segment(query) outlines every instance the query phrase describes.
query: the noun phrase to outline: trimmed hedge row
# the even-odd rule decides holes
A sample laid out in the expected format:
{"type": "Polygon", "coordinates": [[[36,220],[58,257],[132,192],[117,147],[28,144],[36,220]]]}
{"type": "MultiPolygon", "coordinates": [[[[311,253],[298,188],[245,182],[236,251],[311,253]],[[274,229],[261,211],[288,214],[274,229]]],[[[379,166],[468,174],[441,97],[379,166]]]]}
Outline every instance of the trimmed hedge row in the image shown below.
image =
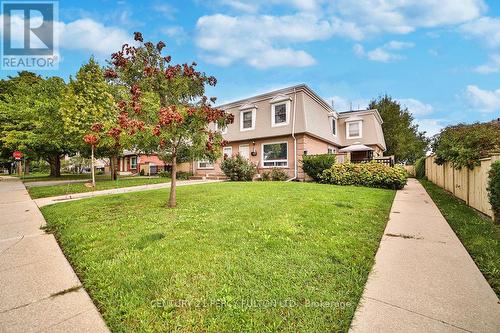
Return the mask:
{"type": "Polygon", "coordinates": [[[320,177],[320,182],[325,184],[346,185],[352,185],[392,189],[401,189],[407,184],[407,174],[404,168],[399,166],[391,167],[381,163],[374,162],[357,164],[349,163],[335,164],[328,169],[324,170],[320,177]]]}

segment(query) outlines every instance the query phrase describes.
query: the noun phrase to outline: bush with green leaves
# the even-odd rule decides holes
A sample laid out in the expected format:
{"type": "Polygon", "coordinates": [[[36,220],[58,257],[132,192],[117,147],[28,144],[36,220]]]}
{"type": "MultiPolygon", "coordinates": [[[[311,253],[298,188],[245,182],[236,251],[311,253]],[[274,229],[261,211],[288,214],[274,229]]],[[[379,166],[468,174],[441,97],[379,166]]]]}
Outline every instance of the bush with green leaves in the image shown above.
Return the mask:
{"type": "Polygon", "coordinates": [[[422,157],[417,160],[416,161],[414,165],[415,169],[415,177],[418,179],[424,178],[425,176],[425,165],[426,157],[422,157]]]}
{"type": "Polygon", "coordinates": [[[491,166],[488,174],[489,176],[488,187],[487,186],[489,201],[492,207],[496,224],[500,224],[500,161],[495,161],[491,166]]]}
{"type": "Polygon", "coordinates": [[[440,165],[448,161],[456,168],[468,167],[470,169],[479,164],[479,159],[490,156],[491,154],[500,152],[500,122],[496,121],[486,123],[461,124],[444,128],[435,139],[432,145],[433,152],[436,154],[436,163],[440,165]]]}
{"type": "Polygon", "coordinates": [[[318,155],[304,155],[302,161],[302,168],[305,173],[315,181],[319,181],[321,175],[324,170],[328,169],[335,164],[336,159],[335,155],[331,154],[322,154],[318,155]]]}
{"type": "Polygon", "coordinates": [[[252,181],[257,172],[257,169],[255,165],[247,159],[238,154],[237,156],[226,158],[221,164],[221,168],[224,173],[230,180],[235,181],[252,181]]]}
{"type": "Polygon", "coordinates": [[[261,173],[261,175],[260,179],[263,181],[284,181],[288,179],[289,178],[288,173],[281,169],[277,168],[272,168],[271,171],[265,171],[261,173]]]}
{"type": "Polygon", "coordinates": [[[170,172],[166,171],[162,171],[164,170],[160,171],[157,173],[159,177],[166,178],[170,178],[171,174],[170,172]]]}
{"type": "Polygon", "coordinates": [[[178,171],[177,171],[176,175],[176,179],[181,180],[189,180],[190,177],[194,175],[193,174],[192,172],[178,171]]]}
{"type": "Polygon", "coordinates": [[[369,163],[362,163],[358,164],[348,163],[335,164],[322,172],[320,179],[321,183],[340,185],[351,185],[373,187],[378,188],[397,189],[401,189],[407,184],[407,174],[405,169],[400,166],[391,167],[387,165],[373,161],[369,163]]]}

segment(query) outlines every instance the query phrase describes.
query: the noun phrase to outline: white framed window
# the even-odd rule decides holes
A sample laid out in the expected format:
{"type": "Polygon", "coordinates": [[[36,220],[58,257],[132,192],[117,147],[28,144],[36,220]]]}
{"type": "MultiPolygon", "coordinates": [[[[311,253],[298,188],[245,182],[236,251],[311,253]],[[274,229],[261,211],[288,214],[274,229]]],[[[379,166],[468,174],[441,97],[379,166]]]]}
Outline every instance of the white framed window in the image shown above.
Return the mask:
{"type": "Polygon", "coordinates": [[[223,147],[223,156],[224,158],[228,158],[232,157],[232,147],[230,146],[226,146],[228,147],[223,147]]]}
{"type": "Polygon", "coordinates": [[[242,110],[240,112],[240,131],[245,131],[254,130],[255,128],[256,113],[256,109],[252,109],[248,109],[242,110]]]}
{"type": "Polygon", "coordinates": [[[331,121],[332,133],[334,136],[337,136],[337,119],[333,117],[331,117],[331,121]]]}
{"type": "Polygon", "coordinates": [[[288,142],[274,142],[272,143],[268,143],[262,144],[262,167],[265,168],[281,167],[284,168],[288,167],[288,142]]]}
{"type": "Polygon", "coordinates": [[[347,122],[346,125],[346,135],[347,139],[351,139],[360,138],[362,137],[362,121],[353,121],[351,122],[347,122]]]}
{"type": "Polygon", "coordinates": [[[213,163],[208,160],[201,160],[199,161],[198,162],[198,169],[213,169],[214,167],[213,163]]]}
{"type": "Polygon", "coordinates": [[[330,146],[328,146],[327,149],[327,154],[334,154],[336,153],[336,149],[334,147],[330,146]]]}
{"type": "Polygon", "coordinates": [[[248,144],[244,144],[239,146],[239,155],[240,155],[245,158],[248,159],[250,158],[250,149],[248,144]]]}
{"type": "Polygon", "coordinates": [[[136,169],[137,167],[137,157],[133,156],[133,158],[132,156],[130,160],[131,168],[132,169],[136,169]]]}
{"type": "Polygon", "coordinates": [[[289,124],[290,112],[290,104],[291,104],[289,100],[286,101],[278,102],[271,104],[271,126],[273,127],[284,126],[289,124]]]}

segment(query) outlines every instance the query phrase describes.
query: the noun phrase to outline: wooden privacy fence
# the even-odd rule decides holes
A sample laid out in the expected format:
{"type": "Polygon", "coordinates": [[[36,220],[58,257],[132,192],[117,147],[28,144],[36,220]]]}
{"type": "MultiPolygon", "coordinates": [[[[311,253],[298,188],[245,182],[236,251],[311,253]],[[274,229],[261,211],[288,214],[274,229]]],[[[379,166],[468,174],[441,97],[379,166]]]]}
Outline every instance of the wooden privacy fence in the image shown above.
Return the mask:
{"type": "Polygon", "coordinates": [[[480,164],[471,170],[465,167],[460,169],[456,169],[452,167],[450,162],[447,162],[442,165],[438,165],[434,162],[436,157],[433,155],[428,156],[425,161],[425,173],[427,178],[435,184],[444,189],[452,193],[457,197],[465,201],[468,205],[489,216],[493,217],[492,209],[488,199],[487,184],[488,186],[488,172],[492,163],[500,159],[500,154],[495,154],[490,157],[481,159],[480,164]]]}

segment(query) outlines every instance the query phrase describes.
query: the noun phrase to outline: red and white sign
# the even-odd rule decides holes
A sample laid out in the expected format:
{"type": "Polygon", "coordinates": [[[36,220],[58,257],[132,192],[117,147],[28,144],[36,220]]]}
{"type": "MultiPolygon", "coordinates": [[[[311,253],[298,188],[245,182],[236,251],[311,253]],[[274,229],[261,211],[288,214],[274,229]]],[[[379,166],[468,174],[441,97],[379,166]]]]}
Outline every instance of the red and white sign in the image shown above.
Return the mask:
{"type": "Polygon", "coordinates": [[[17,160],[20,160],[23,156],[22,152],[18,151],[14,151],[13,153],[13,157],[17,160]]]}

